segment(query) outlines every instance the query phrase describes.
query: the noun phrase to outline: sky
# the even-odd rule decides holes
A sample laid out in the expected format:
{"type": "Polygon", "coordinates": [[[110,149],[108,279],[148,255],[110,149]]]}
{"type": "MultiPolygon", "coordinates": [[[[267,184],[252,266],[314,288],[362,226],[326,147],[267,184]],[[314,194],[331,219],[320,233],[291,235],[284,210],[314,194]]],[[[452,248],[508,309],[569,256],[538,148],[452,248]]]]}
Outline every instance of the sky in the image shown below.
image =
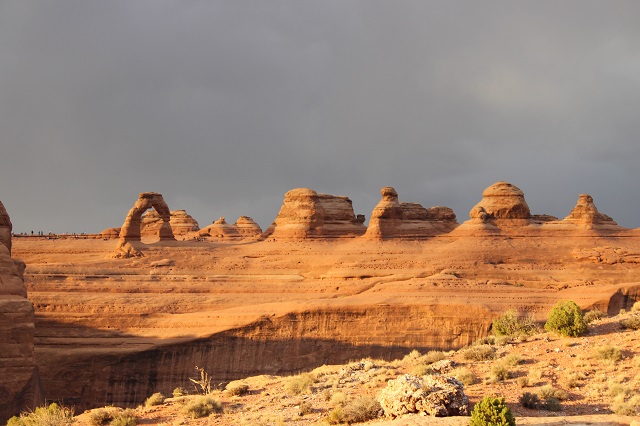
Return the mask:
{"type": "Polygon", "coordinates": [[[460,223],[468,218],[468,211],[480,200],[483,189],[497,181],[507,181],[522,189],[533,214],[568,215],[582,192],[593,196],[598,209],[626,227],[640,228],[640,1],[524,1],[230,0],[56,0],[0,0],[0,197],[11,217],[15,232],[96,232],[121,225],[140,192],[161,192],[171,210],[184,209],[204,227],[222,215],[233,223],[241,214],[253,217],[264,229],[275,219],[287,190],[304,186],[322,193],[349,196],[357,213],[369,217],[383,186],[394,186],[401,201],[453,207],[460,223]]]}

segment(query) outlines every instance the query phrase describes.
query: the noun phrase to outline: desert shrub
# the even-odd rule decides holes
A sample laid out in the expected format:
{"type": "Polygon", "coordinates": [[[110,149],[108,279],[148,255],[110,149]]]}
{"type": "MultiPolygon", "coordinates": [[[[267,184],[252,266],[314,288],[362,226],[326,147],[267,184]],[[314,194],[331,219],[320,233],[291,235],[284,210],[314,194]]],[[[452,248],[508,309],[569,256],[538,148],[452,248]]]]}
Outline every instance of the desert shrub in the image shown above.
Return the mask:
{"type": "Polygon", "coordinates": [[[306,401],[304,401],[299,404],[298,408],[298,412],[299,416],[304,416],[313,413],[313,407],[310,402],[306,401]]]}
{"type": "Polygon", "coordinates": [[[470,426],[485,426],[489,425],[496,426],[515,426],[515,420],[509,408],[502,397],[495,398],[490,396],[485,396],[482,400],[475,405],[471,414],[470,426]]]}
{"type": "Polygon", "coordinates": [[[34,410],[36,411],[21,413],[19,417],[15,416],[10,419],[7,425],[18,426],[60,426],[71,425],[73,422],[73,410],[65,407],[62,407],[55,403],[51,403],[50,405],[43,407],[38,407],[34,410]]]}
{"type": "Polygon", "coordinates": [[[520,388],[522,388],[530,386],[530,382],[529,377],[523,376],[517,378],[516,382],[520,388]]]}
{"type": "Polygon", "coordinates": [[[331,411],[325,419],[326,422],[331,425],[335,425],[344,423],[346,421],[345,418],[342,407],[336,407],[331,411]]]}
{"type": "Polygon", "coordinates": [[[172,394],[174,398],[182,396],[188,395],[188,390],[182,387],[177,387],[173,390],[172,394]]]}
{"type": "Polygon", "coordinates": [[[568,374],[566,382],[568,387],[570,388],[574,388],[580,385],[582,381],[585,377],[583,373],[579,372],[572,372],[568,374]]]}
{"type": "Polygon", "coordinates": [[[561,410],[561,406],[560,401],[558,398],[553,397],[549,397],[544,399],[540,407],[541,408],[548,411],[552,411],[556,412],[561,410]]]}
{"type": "Polygon", "coordinates": [[[511,366],[516,366],[520,364],[523,360],[521,356],[517,354],[509,354],[503,359],[503,363],[506,365],[511,366]]]}
{"type": "Polygon", "coordinates": [[[524,392],[520,397],[519,399],[519,403],[524,407],[532,409],[536,409],[540,407],[541,402],[537,394],[528,392],[524,392]]]}
{"type": "Polygon", "coordinates": [[[137,417],[132,409],[126,409],[121,412],[117,413],[114,417],[109,426],[133,426],[137,425],[138,421],[137,417]]]}
{"type": "Polygon", "coordinates": [[[616,347],[609,345],[604,345],[596,348],[595,351],[594,358],[615,363],[622,359],[622,354],[620,350],[616,347]]]}
{"type": "Polygon", "coordinates": [[[111,410],[103,408],[98,408],[100,409],[93,410],[89,416],[89,420],[92,426],[101,426],[109,424],[113,420],[114,416],[114,410],[111,410]]]}
{"type": "Polygon", "coordinates": [[[511,336],[528,335],[533,334],[537,329],[537,325],[531,316],[519,316],[515,309],[510,309],[494,320],[491,327],[492,332],[497,336],[511,336]]]}
{"type": "MultiPolygon", "coordinates": [[[[632,316],[620,320],[620,326],[625,329],[629,329],[636,330],[640,329],[640,315],[632,315],[632,316]]],[[[639,303],[638,301],[634,306],[639,303]]]]}
{"type": "Polygon", "coordinates": [[[335,407],[336,406],[341,406],[345,404],[346,400],[346,395],[342,392],[336,392],[331,396],[330,400],[330,404],[335,407]]]}
{"type": "Polygon", "coordinates": [[[325,401],[329,402],[332,396],[332,393],[330,389],[324,389],[322,392],[322,397],[324,400],[325,401]]]}
{"type": "Polygon", "coordinates": [[[630,399],[626,399],[622,396],[615,399],[614,403],[612,404],[611,409],[615,414],[629,416],[636,416],[640,411],[640,396],[636,395],[630,399]]]}
{"type": "Polygon", "coordinates": [[[315,383],[315,378],[312,374],[306,373],[296,376],[290,377],[285,386],[285,390],[288,394],[293,395],[300,395],[308,392],[311,390],[311,386],[315,383]]]}
{"type": "Polygon", "coordinates": [[[148,407],[160,405],[164,403],[165,398],[162,394],[158,392],[153,394],[145,400],[145,401],[144,405],[148,407]]]}
{"type": "Polygon", "coordinates": [[[594,321],[599,320],[606,317],[606,313],[603,312],[596,308],[592,310],[588,311],[584,314],[584,321],[588,324],[592,323],[594,321]]]}
{"type": "Polygon", "coordinates": [[[418,350],[414,349],[410,352],[410,353],[404,356],[403,361],[406,362],[414,361],[418,358],[422,356],[422,355],[418,350]]]}
{"type": "Polygon", "coordinates": [[[182,410],[184,415],[194,419],[207,416],[215,412],[222,412],[222,404],[219,402],[208,396],[203,396],[201,395],[196,397],[185,405],[182,410]]]}
{"type": "Polygon", "coordinates": [[[462,354],[464,359],[468,360],[479,361],[491,360],[495,358],[495,351],[491,346],[487,345],[475,345],[464,349],[462,354]]]}
{"type": "Polygon", "coordinates": [[[446,358],[446,354],[444,352],[440,351],[429,351],[424,357],[424,362],[428,364],[431,364],[446,358]]]}
{"type": "Polygon", "coordinates": [[[567,392],[561,389],[556,388],[551,385],[545,385],[538,390],[538,395],[540,399],[545,400],[549,398],[555,398],[561,401],[566,400],[568,396],[567,392]]]}
{"type": "Polygon", "coordinates": [[[575,302],[571,301],[560,301],[549,312],[547,321],[544,327],[548,332],[555,332],[563,336],[576,337],[582,335],[587,331],[588,327],[584,320],[582,312],[575,302]]]}
{"type": "Polygon", "coordinates": [[[227,393],[231,396],[242,396],[247,394],[249,390],[249,386],[245,383],[239,382],[230,382],[226,387],[225,389],[227,393]]]}
{"type": "Polygon", "coordinates": [[[501,363],[493,366],[491,370],[490,378],[493,382],[497,382],[507,380],[511,377],[511,373],[507,366],[507,365],[501,363]]]}
{"type": "Polygon", "coordinates": [[[370,396],[361,396],[347,403],[343,408],[344,420],[349,423],[354,423],[363,422],[375,419],[380,415],[381,407],[377,400],[370,396]]]}
{"type": "Polygon", "coordinates": [[[640,301],[636,301],[632,307],[631,310],[631,312],[640,312],[640,301]]]}
{"type": "Polygon", "coordinates": [[[428,375],[433,373],[433,369],[431,368],[430,364],[421,363],[416,365],[415,365],[411,368],[410,373],[411,374],[415,376],[422,377],[420,376],[428,375]]]}
{"type": "Polygon", "coordinates": [[[473,384],[475,382],[476,378],[472,371],[465,367],[459,367],[451,371],[451,376],[463,383],[463,384],[468,386],[473,384]]]}

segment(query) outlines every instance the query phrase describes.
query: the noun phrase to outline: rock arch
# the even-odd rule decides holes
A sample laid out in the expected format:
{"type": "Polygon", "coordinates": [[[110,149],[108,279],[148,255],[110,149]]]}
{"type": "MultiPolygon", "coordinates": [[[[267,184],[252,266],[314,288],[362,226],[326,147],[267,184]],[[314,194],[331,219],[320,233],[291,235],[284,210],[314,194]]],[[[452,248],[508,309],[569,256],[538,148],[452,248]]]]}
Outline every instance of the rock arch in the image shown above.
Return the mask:
{"type": "Polygon", "coordinates": [[[133,242],[139,242],[141,239],[141,220],[142,216],[147,210],[151,208],[155,209],[162,221],[158,231],[160,241],[175,240],[175,238],[170,223],[171,216],[169,208],[161,194],[153,192],[145,192],[140,194],[138,199],[128,213],[120,230],[118,245],[114,253],[111,257],[118,258],[124,258],[142,256],[142,253],[131,244],[133,242]]]}

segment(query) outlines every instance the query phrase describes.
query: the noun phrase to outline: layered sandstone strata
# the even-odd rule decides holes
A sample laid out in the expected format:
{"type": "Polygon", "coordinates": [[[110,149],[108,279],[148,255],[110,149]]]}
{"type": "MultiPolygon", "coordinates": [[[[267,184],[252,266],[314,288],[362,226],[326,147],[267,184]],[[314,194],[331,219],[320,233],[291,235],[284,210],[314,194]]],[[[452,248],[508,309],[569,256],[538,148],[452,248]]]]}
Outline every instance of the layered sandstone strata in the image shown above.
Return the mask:
{"type": "Polygon", "coordinates": [[[568,216],[564,218],[564,221],[585,225],[617,225],[617,223],[609,216],[599,212],[595,205],[592,197],[587,194],[580,194],[577,204],[568,216]]]}
{"type": "Polygon", "coordinates": [[[369,238],[377,239],[398,238],[423,238],[437,235],[451,231],[457,226],[456,217],[452,209],[442,206],[432,207],[428,209],[417,203],[399,202],[397,191],[391,187],[383,187],[381,191],[382,199],[372,211],[370,222],[365,235],[369,238]]]}
{"type": "Polygon", "coordinates": [[[500,181],[495,183],[484,190],[482,194],[483,197],[481,201],[473,207],[470,213],[470,218],[475,222],[490,222],[499,225],[528,225],[530,221],[531,215],[529,207],[524,197],[524,192],[514,185],[509,183],[500,181]]]}
{"type": "Polygon", "coordinates": [[[210,225],[200,230],[199,235],[201,236],[225,239],[226,240],[236,240],[241,238],[241,235],[239,231],[237,226],[233,224],[229,224],[224,217],[220,217],[219,219],[215,221],[210,225]]]}
{"type": "Polygon", "coordinates": [[[271,237],[289,239],[320,238],[330,238],[353,237],[363,235],[366,231],[364,224],[364,216],[357,217],[354,213],[352,202],[348,197],[317,193],[313,190],[305,188],[291,189],[285,194],[283,204],[274,223],[268,232],[271,237]]]}
{"type": "Polygon", "coordinates": [[[12,225],[9,217],[2,203],[0,201],[0,341],[2,345],[0,356],[0,423],[24,409],[33,408],[41,399],[41,393],[38,386],[38,372],[34,352],[34,313],[32,304],[26,298],[26,290],[23,280],[24,263],[11,258],[11,235],[12,225]]]}
{"type": "MultiPolygon", "coordinates": [[[[200,229],[197,221],[184,210],[170,211],[170,222],[169,222],[173,235],[183,236],[199,230],[200,229]]],[[[159,213],[155,210],[149,210],[142,216],[141,225],[141,236],[150,237],[158,235],[164,222],[159,213]]]]}
{"type": "Polygon", "coordinates": [[[262,233],[262,229],[251,217],[245,216],[241,216],[236,220],[235,225],[238,231],[242,238],[249,239],[254,239],[260,237],[262,233]]]}

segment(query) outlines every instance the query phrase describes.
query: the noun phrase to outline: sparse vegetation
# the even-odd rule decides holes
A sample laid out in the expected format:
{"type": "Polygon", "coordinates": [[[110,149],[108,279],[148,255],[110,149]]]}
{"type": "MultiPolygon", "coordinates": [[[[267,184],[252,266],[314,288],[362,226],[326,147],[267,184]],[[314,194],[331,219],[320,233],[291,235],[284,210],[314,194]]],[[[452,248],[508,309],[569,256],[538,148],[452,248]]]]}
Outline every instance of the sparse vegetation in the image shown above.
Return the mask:
{"type": "Polygon", "coordinates": [[[177,397],[188,395],[188,390],[182,387],[177,387],[173,390],[172,394],[174,398],[177,397]]]}
{"type": "Polygon", "coordinates": [[[210,394],[212,390],[211,385],[212,378],[204,368],[199,368],[197,365],[195,368],[200,374],[200,379],[196,379],[190,378],[189,379],[194,385],[196,391],[204,395],[210,394]]]}
{"type": "Polygon", "coordinates": [[[560,301],[552,308],[548,315],[548,319],[544,327],[546,331],[558,333],[563,336],[572,337],[576,337],[586,333],[588,327],[584,319],[582,312],[575,302],[571,301],[560,301]]]}
{"type": "Polygon", "coordinates": [[[113,419],[113,411],[106,408],[101,408],[92,411],[89,420],[92,426],[101,426],[109,424],[113,419]]]}
{"type": "Polygon", "coordinates": [[[470,426],[515,426],[515,420],[509,408],[502,397],[495,398],[490,396],[485,396],[482,400],[475,405],[472,412],[470,422],[470,426]]]}
{"type": "Polygon", "coordinates": [[[538,326],[531,316],[520,316],[515,309],[510,309],[497,318],[492,323],[491,331],[497,336],[527,336],[537,332],[538,326]]]}
{"type": "Polygon", "coordinates": [[[540,407],[541,402],[537,394],[528,392],[524,392],[520,397],[519,399],[519,403],[524,407],[532,409],[536,409],[540,407]]]}
{"type": "Polygon", "coordinates": [[[470,369],[465,367],[459,367],[451,371],[451,376],[455,378],[467,386],[472,385],[476,381],[476,377],[470,369]]]}
{"type": "Polygon", "coordinates": [[[555,398],[560,401],[566,400],[568,396],[567,392],[561,389],[556,388],[551,385],[545,385],[538,390],[538,395],[540,399],[545,400],[549,398],[555,398]]]}
{"type": "Polygon", "coordinates": [[[163,403],[164,403],[165,397],[161,394],[163,393],[155,393],[146,399],[144,405],[148,407],[153,406],[159,405],[163,403]]]}
{"type": "Polygon", "coordinates": [[[311,386],[315,383],[316,379],[315,376],[309,373],[304,373],[297,376],[292,376],[287,382],[285,386],[285,390],[288,394],[293,395],[300,395],[311,391],[311,386]]]}
{"type": "Polygon", "coordinates": [[[225,389],[228,395],[233,396],[241,396],[246,395],[249,391],[249,386],[245,383],[237,381],[233,381],[226,385],[225,389]]]}
{"type": "Polygon", "coordinates": [[[507,380],[511,377],[511,373],[507,366],[502,363],[498,363],[493,366],[491,370],[490,377],[491,382],[498,382],[507,380]]]}
{"type": "Polygon", "coordinates": [[[298,414],[299,416],[303,416],[308,415],[313,413],[313,407],[311,403],[307,401],[304,401],[299,404],[298,409],[298,414]]]}
{"type": "Polygon", "coordinates": [[[361,396],[347,403],[342,407],[339,406],[332,410],[325,420],[330,424],[355,423],[363,422],[375,419],[380,415],[381,409],[380,405],[375,398],[368,396],[361,396]]]}
{"type": "Polygon", "coordinates": [[[464,349],[463,354],[464,359],[468,360],[479,361],[491,360],[495,358],[495,350],[489,345],[484,344],[482,345],[475,345],[464,349]]]}
{"type": "MultiPolygon", "coordinates": [[[[624,329],[639,330],[640,328],[640,314],[634,313],[634,314],[626,318],[621,319],[619,323],[620,323],[620,326],[624,329]]],[[[639,302],[636,302],[635,306],[639,302]]]]}
{"type": "Polygon", "coordinates": [[[73,422],[73,410],[59,405],[55,403],[51,403],[50,405],[43,407],[37,407],[34,411],[21,413],[20,416],[15,416],[9,419],[7,423],[8,426],[60,426],[71,425],[73,422]]]}
{"type": "Polygon", "coordinates": [[[126,409],[121,412],[117,413],[114,417],[109,426],[134,426],[138,424],[138,419],[135,413],[132,409],[126,409]]]}
{"type": "Polygon", "coordinates": [[[208,416],[213,413],[217,413],[222,412],[222,404],[211,397],[201,395],[194,398],[187,403],[183,408],[183,414],[191,418],[199,418],[203,417],[208,416]]]}
{"type": "Polygon", "coordinates": [[[597,359],[607,361],[613,363],[620,361],[623,357],[621,351],[616,347],[609,345],[602,345],[604,346],[596,347],[594,357],[597,359]]]}
{"type": "Polygon", "coordinates": [[[607,316],[607,314],[596,308],[595,309],[588,311],[584,314],[584,321],[588,324],[606,317],[607,316]]]}

